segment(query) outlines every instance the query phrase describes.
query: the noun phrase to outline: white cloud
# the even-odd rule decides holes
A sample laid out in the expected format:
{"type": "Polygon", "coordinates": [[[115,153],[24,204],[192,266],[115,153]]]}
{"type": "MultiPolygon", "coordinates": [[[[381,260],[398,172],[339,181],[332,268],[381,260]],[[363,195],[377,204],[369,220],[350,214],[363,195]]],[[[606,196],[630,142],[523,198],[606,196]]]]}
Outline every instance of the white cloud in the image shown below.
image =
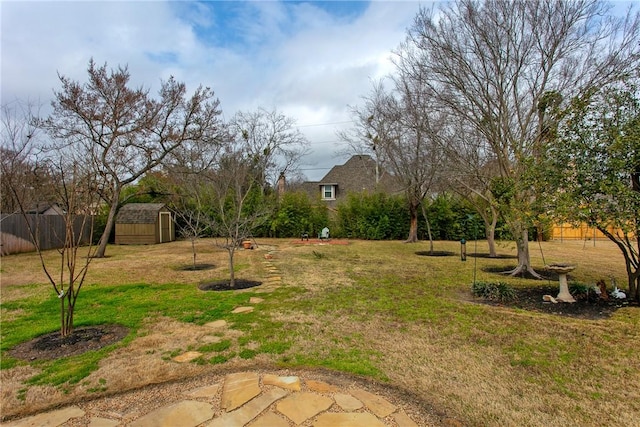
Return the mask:
{"type": "MultiPolygon", "coordinates": [[[[128,65],[133,84],[158,89],[160,80],[173,75],[192,91],[200,84],[211,87],[220,99],[225,116],[229,118],[238,110],[248,111],[258,107],[275,108],[297,120],[298,125],[336,123],[350,120],[347,105],[355,105],[370,90],[370,80],[382,77],[393,70],[389,59],[391,51],[399,44],[418,9],[418,2],[331,3],[219,2],[99,1],[70,2],[62,1],[24,2],[8,0],[0,5],[2,40],[1,96],[4,103],[16,98],[37,100],[49,104],[54,89],[60,88],[57,73],[82,81],[86,80],[86,70],[89,59],[93,57],[98,64],[107,62],[109,66],[128,65]]],[[[300,127],[314,145],[307,163],[329,167],[337,162],[333,157],[335,133],[343,125],[300,127]]],[[[325,174],[321,171],[307,174],[315,180],[325,174]]]]}

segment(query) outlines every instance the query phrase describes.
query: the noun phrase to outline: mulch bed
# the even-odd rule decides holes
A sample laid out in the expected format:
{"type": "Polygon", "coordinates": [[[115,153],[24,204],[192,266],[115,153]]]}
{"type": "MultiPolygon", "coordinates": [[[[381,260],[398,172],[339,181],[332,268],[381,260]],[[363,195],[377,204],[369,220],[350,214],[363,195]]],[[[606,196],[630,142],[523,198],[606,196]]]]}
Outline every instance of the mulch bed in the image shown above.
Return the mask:
{"type": "Polygon", "coordinates": [[[531,287],[521,288],[516,288],[516,296],[514,300],[506,302],[496,302],[485,300],[477,300],[490,305],[500,306],[563,316],[594,320],[607,319],[619,309],[625,307],[636,307],[640,309],[637,303],[612,298],[605,300],[598,298],[595,293],[591,294],[587,297],[578,297],[576,303],[555,303],[543,301],[543,295],[550,295],[554,297],[559,293],[559,285],[543,285],[531,287]]]}
{"type": "Polygon", "coordinates": [[[190,264],[178,267],[177,270],[182,271],[203,271],[212,269],[216,268],[214,264],[199,263],[195,264],[190,264]]]}
{"type": "Polygon", "coordinates": [[[247,289],[260,286],[263,282],[240,279],[235,279],[235,284],[233,288],[228,280],[221,280],[209,282],[205,282],[198,285],[198,289],[205,291],[226,291],[247,289]]]}
{"type": "Polygon", "coordinates": [[[435,251],[419,251],[415,252],[416,255],[421,256],[444,257],[447,256],[453,256],[458,255],[457,253],[448,251],[437,251],[433,250],[435,251]]]}
{"type": "Polygon", "coordinates": [[[8,352],[10,356],[23,360],[31,361],[38,360],[50,360],[82,354],[88,351],[96,350],[115,343],[123,339],[129,333],[129,329],[120,325],[101,325],[99,326],[84,327],[76,328],[68,337],[62,337],[59,331],[50,333],[20,344],[15,347],[8,352]]]}

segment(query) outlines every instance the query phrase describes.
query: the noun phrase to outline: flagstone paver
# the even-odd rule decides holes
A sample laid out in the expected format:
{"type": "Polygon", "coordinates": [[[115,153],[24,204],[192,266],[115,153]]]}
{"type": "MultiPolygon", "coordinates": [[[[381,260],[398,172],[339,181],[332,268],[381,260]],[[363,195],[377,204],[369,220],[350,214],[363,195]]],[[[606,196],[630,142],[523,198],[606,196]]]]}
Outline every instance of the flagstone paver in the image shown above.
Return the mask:
{"type": "Polygon", "coordinates": [[[212,405],[208,403],[192,400],[186,400],[168,406],[162,407],[147,414],[129,424],[130,427],[172,427],[176,426],[187,427],[194,427],[212,418],[214,413],[212,405]]]}
{"type": "Polygon", "coordinates": [[[253,312],[254,311],[254,307],[246,306],[240,306],[242,307],[238,307],[233,310],[232,313],[237,314],[253,312]]]}
{"type": "Polygon", "coordinates": [[[328,409],[333,404],[333,400],[331,398],[313,393],[307,392],[300,392],[287,397],[277,404],[276,409],[297,424],[300,424],[306,420],[328,409]]]}
{"type": "Polygon", "coordinates": [[[263,384],[268,385],[272,385],[295,391],[301,391],[301,385],[299,377],[295,376],[278,376],[271,374],[264,374],[263,377],[263,384]]]}
{"type": "Polygon", "coordinates": [[[263,298],[255,297],[251,297],[249,301],[249,303],[254,304],[258,304],[264,301],[264,299],[263,298]]]}
{"type": "Polygon", "coordinates": [[[287,391],[279,388],[275,388],[268,391],[244,405],[234,411],[226,413],[221,416],[214,419],[207,427],[242,427],[256,417],[276,401],[287,395],[287,391]]]}
{"type": "Polygon", "coordinates": [[[221,342],[222,341],[222,337],[211,335],[204,335],[198,340],[201,342],[206,344],[217,343],[221,342]]]}
{"type": "Polygon", "coordinates": [[[372,414],[368,413],[322,413],[313,425],[313,427],[386,427],[386,425],[372,414]]]}
{"type": "Polygon", "coordinates": [[[256,372],[242,372],[241,373],[231,374],[226,377],[223,388],[222,396],[221,407],[227,411],[232,411],[260,394],[261,390],[259,386],[259,378],[256,372]]]}
{"type": "Polygon", "coordinates": [[[213,329],[223,328],[227,326],[227,322],[224,320],[220,319],[212,322],[207,323],[203,326],[213,329]]]}
{"type": "Polygon", "coordinates": [[[397,408],[389,402],[381,397],[361,389],[351,389],[351,394],[365,404],[373,413],[382,418],[386,417],[396,411],[397,408]]]}
{"type": "Polygon", "coordinates": [[[69,421],[70,419],[84,416],[85,412],[77,406],[72,406],[62,409],[46,412],[7,424],[5,425],[8,427],[50,427],[58,426],[69,421]]]}
{"type": "Polygon", "coordinates": [[[308,388],[312,391],[322,393],[326,393],[337,392],[339,389],[335,386],[329,384],[325,382],[313,380],[308,380],[304,382],[308,388]]]}
{"type": "Polygon", "coordinates": [[[345,411],[350,412],[358,410],[363,407],[363,403],[349,394],[335,393],[334,398],[335,402],[345,411]]]}
{"type": "Polygon", "coordinates": [[[116,427],[119,423],[120,425],[119,421],[106,418],[94,417],[96,418],[92,418],[88,426],[89,427],[116,427]]]}
{"type": "Polygon", "coordinates": [[[205,386],[186,392],[185,395],[189,397],[196,398],[212,398],[216,396],[220,388],[220,384],[215,384],[213,385],[205,386]]]}
{"type": "Polygon", "coordinates": [[[288,427],[290,426],[289,422],[277,415],[271,412],[264,414],[257,418],[253,423],[249,424],[249,427],[288,427]]]}
{"type": "Polygon", "coordinates": [[[418,427],[417,423],[416,423],[405,413],[400,411],[392,415],[394,419],[398,425],[398,427],[418,427]]]}
{"type": "Polygon", "coordinates": [[[189,351],[184,353],[173,358],[173,360],[177,362],[182,363],[190,362],[202,356],[202,353],[195,351],[189,351]]]}

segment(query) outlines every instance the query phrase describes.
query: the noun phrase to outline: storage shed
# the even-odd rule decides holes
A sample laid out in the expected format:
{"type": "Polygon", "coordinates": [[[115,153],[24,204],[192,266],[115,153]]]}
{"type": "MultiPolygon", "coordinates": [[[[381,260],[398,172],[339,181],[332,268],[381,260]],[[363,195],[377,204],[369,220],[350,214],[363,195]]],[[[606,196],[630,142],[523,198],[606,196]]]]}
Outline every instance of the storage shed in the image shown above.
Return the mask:
{"type": "Polygon", "coordinates": [[[129,203],[121,208],[116,218],[115,231],[115,244],[154,244],[168,242],[175,240],[175,226],[172,214],[162,203],[129,203]]]}

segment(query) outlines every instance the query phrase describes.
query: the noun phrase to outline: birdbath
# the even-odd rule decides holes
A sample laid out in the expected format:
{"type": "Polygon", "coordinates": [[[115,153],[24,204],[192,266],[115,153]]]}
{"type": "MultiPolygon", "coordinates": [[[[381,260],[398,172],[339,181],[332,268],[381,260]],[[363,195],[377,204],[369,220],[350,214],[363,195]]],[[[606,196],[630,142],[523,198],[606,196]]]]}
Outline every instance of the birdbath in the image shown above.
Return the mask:
{"type": "Polygon", "coordinates": [[[547,265],[545,268],[550,271],[557,273],[559,278],[559,293],[556,298],[559,301],[570,303],[577,302],[574,298],[570,293],[568,289],[567,278],[567,274],[575,269],[577,267],[567,264],[562,264],[559,263],[555,264],[547,265]]]}

